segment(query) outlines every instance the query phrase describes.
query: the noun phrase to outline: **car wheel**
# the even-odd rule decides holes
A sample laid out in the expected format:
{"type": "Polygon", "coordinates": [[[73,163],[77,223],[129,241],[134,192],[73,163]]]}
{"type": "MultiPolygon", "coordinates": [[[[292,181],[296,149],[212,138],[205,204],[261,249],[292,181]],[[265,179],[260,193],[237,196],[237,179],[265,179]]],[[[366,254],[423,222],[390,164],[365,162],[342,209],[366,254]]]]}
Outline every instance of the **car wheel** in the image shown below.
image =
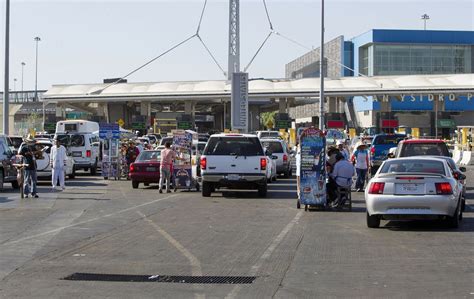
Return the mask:
{"type": "Polygon", "coordinates": [[[3,190],[4,188],[4,174],[3,170],[4,169],[0,170],[0,190],[3,190]]]}
{"type": "Polygon", "coordinates": [[[289,173],[290,172],[286,171],[284,173],[284,178],[288,178],[289,177],[289,173]]]}
{"type": "Polygon", "coordinates": [[[96,175],[97,171],[97,161],[96,163],[92,168],[91,166],[90,171],[91,175],[96,175]]]}
{"type": "Polygon", "coordinates": [[[210,197],[212,192],[212,187],[213,187],[211,183],[207,182],[203,182],[202,185],[202,196],[205,197],[210,197]]]}
{"type": "Polygon", "coordinates": [[[462,214],[460,204],[460,202],[457,207],[453,216],[452,217],[450,216],[447,217],[446,220],[447,225],[451,228],[458,228],[460,224],[460,220],[462,219],[462,214]]]}
{"type": "Polygon", "coordinates": [[[137,189],[139,186],[139,182],[135,181],[132,181],[132,185],[133,189],[137,189]]]}
{"type": "Polygon", "coordinates": [[[267,195],[267,184],[264,184],[258,187],[258,196],[262,198],[266,197],[267,195]]]}
{"type": "Polygon", "coordinates": [[[380,216],[376,215],[369,215],[368,211],[366,215],[367,217],[367,226],[370,228],[378,228],[380,225],[380,216]]]}
{"type": "Polygon", "coordinates": [[[272,177],[272,181],[274,182],[277,181],[277,176],[276,175],[272,177]]]}
{"type": "Polygon", "coordinates": [[[462,200],[461,207],[461,211],[464,212],[465,211],[465,207],[466,203],[465,197],[463,197],[462,200]]]}
{"type": "Polygon", "coordinates": [[[18,188],[20,187],[18,181],[16,180],[11,182],[12,186],[12,188],[16,189],[20,189],[18,188]]]}

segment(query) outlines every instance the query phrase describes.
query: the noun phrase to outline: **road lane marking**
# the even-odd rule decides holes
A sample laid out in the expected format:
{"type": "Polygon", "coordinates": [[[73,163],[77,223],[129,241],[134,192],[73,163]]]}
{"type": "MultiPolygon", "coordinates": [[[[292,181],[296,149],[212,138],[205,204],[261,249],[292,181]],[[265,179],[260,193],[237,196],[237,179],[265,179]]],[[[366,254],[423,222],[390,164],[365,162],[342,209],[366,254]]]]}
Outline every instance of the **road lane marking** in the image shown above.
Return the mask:
{"type": "MultiPolygon", "coordinates": [[[[158,225],[141,212],[137,211],[138,214],[146,221],[160,234],[173,246],[184,256],[186,257],[191,265],[191,271],[193,276],[203,276],[201,265],[198,259],[194,255],[175,239],[163,229],[158,225]]],[[[196,298],[205,298],[205,294],[196,294],[196,298]]]]}
{"type": "MultiPolygon", "coordinates": [[[[285,227],[280,233],[272,242],[259,259],[255,265],[253,265],[249,273],[249,276],[257,276],[258,272],[265,262],[270,258],[274,251],[280,244],[283,240],[286,235],[291,231],[294,226],[299,220],[303,214],[303,211],[299,211],[296,215],[285,227]]],[[[236,285],[232,290],[225,298],[228,299],[232,299],[237,298],[237,295],[240,290],[242,286],[236,285]]]]}
{"type": "Polygon", "coordinates": [[[99,220],[117,215],[146,206],[165,200],[174,197],[178,196],[178,194],[174,194],[169,196],[161,198],[156,200],[131,207],[115,212],[84,221],[69,225],[64,226],[51,230],[38,234],[22,238],[12,241],[7,242],[0,245],[5,245],[14,244],[33,239],[46,235],[53,233],[58,232],[65,229],[78,226],[99,220]]]}

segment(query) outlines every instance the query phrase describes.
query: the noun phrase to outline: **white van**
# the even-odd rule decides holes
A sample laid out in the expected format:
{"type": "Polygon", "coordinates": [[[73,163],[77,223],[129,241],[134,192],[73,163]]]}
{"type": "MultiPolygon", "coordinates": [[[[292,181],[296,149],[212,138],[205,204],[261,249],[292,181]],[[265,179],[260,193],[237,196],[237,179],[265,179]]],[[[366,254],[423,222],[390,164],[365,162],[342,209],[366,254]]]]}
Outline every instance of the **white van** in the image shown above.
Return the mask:
{"type": "Polygon", "coordinates": [[[82,169],[86,171],[90,171],[92,175],[96,174],[99,161],[100,141],[97,133],[99,130],[99,124],[95,122],[83,120],[66,120],[64,121],[59,121],[56,126],[55,138],[58,138],[67,149],[68,155],[71,155],[74,160],[74,166],[75,170],[82,169]]]}

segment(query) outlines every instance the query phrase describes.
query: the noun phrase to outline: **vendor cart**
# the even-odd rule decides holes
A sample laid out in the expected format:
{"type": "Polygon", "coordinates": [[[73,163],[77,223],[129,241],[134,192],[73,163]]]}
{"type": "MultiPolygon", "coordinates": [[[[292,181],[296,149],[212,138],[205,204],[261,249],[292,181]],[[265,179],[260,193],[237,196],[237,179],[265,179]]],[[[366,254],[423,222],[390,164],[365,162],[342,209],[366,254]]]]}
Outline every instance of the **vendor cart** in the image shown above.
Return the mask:
{"type": "Polygon", "coordinates": [[[192,150],[193,134],[189,132],[182,130],[173,130],[173,148],[177,154],[177,158],[173,165],[173,175],[175,191],[178,189],[186,189],[190,191],[192,189],[200,190],[200,186],[196,176],[196,172],[193,168],[192,161],[192,150]]]}
{"type": "Polygon", "coordinates": [[[326,149],[325,151],[326,143],[325,135],[321,130],[314,128],[307,128],[301,133],[300,140],[301,151],[300,168],[300,188],[297,201],[297,208],[300,209],[303,204],[306,212],[309,207],[319,207],[324,209],[327,205],[326,182],[326,149]]]}

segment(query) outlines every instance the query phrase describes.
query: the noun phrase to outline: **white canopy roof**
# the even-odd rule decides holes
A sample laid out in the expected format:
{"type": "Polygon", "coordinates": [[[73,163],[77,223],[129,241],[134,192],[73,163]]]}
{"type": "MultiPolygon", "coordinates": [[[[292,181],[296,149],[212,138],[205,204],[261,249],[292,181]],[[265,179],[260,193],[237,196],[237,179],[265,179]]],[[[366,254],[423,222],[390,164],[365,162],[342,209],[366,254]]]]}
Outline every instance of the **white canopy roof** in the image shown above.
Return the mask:
{"type": "MultiPolygon", "coordinates": [[[[106,88],[109,84],[91,84],[55,85],[44,94],[43,98],[50,102],[82,102],[125,101],[154,100],[167,101],[191,99],[207,101],[230,98],[231,87],[229,81],[192,81],[186,82],[122,83],[113,85],[106,88]]],[[[325,79],[325,92],[327,96],[350,96],[363,95],[367,96],[388,94],[453,93],[474,93],[474,74],[456,74],[452,75],[422,75],[367,77],[346,77],[338,79],[325,79]]],[[[319,78],[307,78],[303,79],[254,79],[249,82],[249,95],[252,99],[265,98],[292,97],[317,97],[319,93],[319,78]]]]}

